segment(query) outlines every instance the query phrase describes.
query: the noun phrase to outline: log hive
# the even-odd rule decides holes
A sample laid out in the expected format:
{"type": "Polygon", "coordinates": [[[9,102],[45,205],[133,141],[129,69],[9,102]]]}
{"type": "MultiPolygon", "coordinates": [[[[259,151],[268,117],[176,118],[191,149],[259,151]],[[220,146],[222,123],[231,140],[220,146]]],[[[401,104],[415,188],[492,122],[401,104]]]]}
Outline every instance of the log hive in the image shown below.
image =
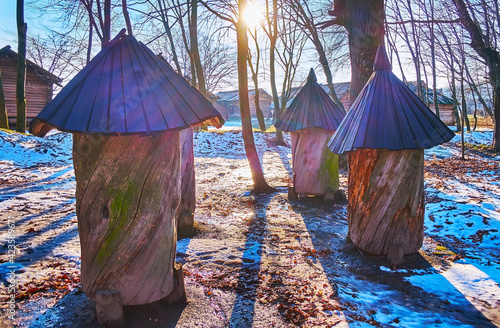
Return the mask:
{"type": "Polygon", "coordinates": [[[119,291],[123,305],[134,305],[150,303],[167,297],[172,291],[174,287],[173,269],[176,250],[176,217],[180,199],[181,188],[180,173],[180,141],[179,132],[163,132],[148,136],[134,135],[106,136],[95,134],[74,134],[73,155],[77,187],[76,192],[76,208],[82,253],[81,258],[81,281],[83,290],[90,298],[95,299],[97,291],[119,291]]]}
{"type": "Polygon", "coordinates": [[[193,132],[193,128],[189,128],[180,132],[181,148],[181,200],[178,212],[177,235],[179,239],[192,236],[194,232],[193,228],[194,220],[194,213],[196,204],[195,175],[194,165],[193,132]]]}
{"type": "Polygon", "coordinates": [[[401,261],[403,255],[416,252],[422,246],[424,234],[424,173],[423,169],[424,157],[423,149],[393,151],[381,149],[358,149],[349,153],[348,217],[349,229],[349,236],[355,245],[367,252],[378,255],[385,255],[394,263],[401,261]]]}
{"type": "Polygon", "coordinates": [[[291,132],[292,150],[292,160],[294,179],[294,186],[296,194],[317,195],[323,195],[328,191],[336,192],[339,187],[339,178],[338,155],[334,154],[328,149],[327,144],[334,132],[320,128],[314,127],[291,132]]]}

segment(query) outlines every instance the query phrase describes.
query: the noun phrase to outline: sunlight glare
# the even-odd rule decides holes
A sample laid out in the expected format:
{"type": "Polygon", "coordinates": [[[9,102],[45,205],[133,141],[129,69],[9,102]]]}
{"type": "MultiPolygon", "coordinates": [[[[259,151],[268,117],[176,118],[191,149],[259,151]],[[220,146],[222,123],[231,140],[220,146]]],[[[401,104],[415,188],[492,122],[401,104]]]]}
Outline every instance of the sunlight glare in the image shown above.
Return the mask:
{"type": "Polygon", "coordinates": [[[243,17],[249,28],[254,29],[258,26],[263,18],[263,16],[262,12],[255,3],[249,1],[245,9],[243,17]]]}

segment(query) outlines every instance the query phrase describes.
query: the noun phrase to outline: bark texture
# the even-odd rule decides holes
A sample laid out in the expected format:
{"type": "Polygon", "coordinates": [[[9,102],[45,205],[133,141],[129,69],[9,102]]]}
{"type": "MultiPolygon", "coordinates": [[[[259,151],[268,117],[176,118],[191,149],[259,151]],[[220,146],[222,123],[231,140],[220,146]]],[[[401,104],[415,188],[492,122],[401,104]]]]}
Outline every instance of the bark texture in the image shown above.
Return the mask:
{"type": "MultiPolygon", "coordinates": [[[[237,57],[239,96],[240,102],[240,110],[242,126],[242,133],[246,155],[248,159],[252,174],[252,178],[254,183],[254,191],[259,193],[272,192],[276,190],[270,187],[265,180],[261,164],[255,146],[251,122],[250,105],[248,91],[248,84],[247,61],[248,48],[247,25],[242,19],[236,23],[237,41],[237,57]]],[[[247,4],[247,0],[238,0],[238,5],[240,17],[243,17],[243,12],[247,4]]]]}
{"type": "Polygon", "coordinates": [[[0,128],[7,129],[9,129],[8,117],[7,114],[5,97],[3,89],[2,74],[0,70],[0,128]]]}
{"type": "Polygon", "coordinates": [[[77,187],[76,192],[76,208],[82,252],[81,259],[81,281],[83,290],[90,298],[95,299],[97,290],[119,291],[123,305],[132,305],[145,304],[165,298],[174,288],[173,268],[176,251],[176,216],[180,198],[181,183],[180,176],[180,140],[178,131],[147,136],[132,135],[124,136],[74,135],[73,155],[77,187]]]}
{"type": "Polygon", "coordinates": [[[339,179],[338,156],[332,153],[327,147],[327,143],[333,134],[333,132],[318,128],[310,128],[291,133],[292,147],[292,163],[293,167],[295,192],[299,194],[314,195],[323,195],[328,191],[336,192],[339,187],[339,179]]]}
{"type": "Polygon", "coordinates": [[[393,151],[377,149],[358,149],[349,154],[348,218],[349,228],[349,235],[354,244],[366,252],[378,255],[387,255],[393,263],[402,261],[402,255],[416,252],[422,245],[424,233],[424,174],[423,167],[424,161],[423,150],[413,150],[393,151]]]}
{"type": "Polygon", "coordinates": [[[26,43],[27,25],[24,21],[24,0],[17,0],[16,14],[17,18],[18,46],[17,69],[16,94],[17,115],[16,122],[16,132],[26,133],[26,121],[27,111],[25,91],[26,83],[26,43]]]}
{"type": "Polygon", "coordinates": [[[349,106],[353,103],[373,72],[373,66],[376,52],[384,37],[384,20],[385,16],[383,0],[334,0],[334,10],[330,11],[329,14],[337,17],[329,25],[337,24],[345,26],[348,32],[349,40],[349,49],[351,61],[351,83],[349,97],[349,106]]]}
{"type": "Polygon", "coordinates": [[[177,235],[179,239],[186,237],[192,236],[194,232],[193,228],[194,220],[194,214],[196,203],[195,176],[194,161],[193,129],[189,128],[180,132],[181,152],[181,200],[178,211],[177,235]]]}

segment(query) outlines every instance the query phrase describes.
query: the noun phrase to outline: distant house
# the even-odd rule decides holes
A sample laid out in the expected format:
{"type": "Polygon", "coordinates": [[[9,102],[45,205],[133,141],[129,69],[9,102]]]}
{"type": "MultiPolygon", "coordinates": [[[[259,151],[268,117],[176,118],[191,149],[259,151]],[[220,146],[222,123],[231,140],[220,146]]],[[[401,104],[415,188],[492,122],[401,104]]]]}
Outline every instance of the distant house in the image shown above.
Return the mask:
{"type": "MultiPolygon", "coordinates": [[[[54,83],[59,86],[62,80],[56,76],[41,67],[26,59],[26,85],[27,121],[31,121],[45,106],[48,102],[52,100],[54,83]]],[[[10,45],[0,49],[0,68],[2,76],[3,87],[6,103],[7,113],[10,123],[15,123],[17,107],[16,102],[17,59],[17,53],[10,49],[10,45]]]]}
{"type": "MultiPolygon", "coordinates": [[[[437,90],[438,107],[440,112],[440,118],[446,125],[453,125],[456,123],[453,115],[453,100],[442,93],[441,90],[437,90]]],[[[341,82],[339,83],[334,83],[333,85],[337,96],[342,103],[345,109],[349,110],[349,92],[350,82],[341,82]]],[[[423,94],[427,96],[430,109],[434,112],[433,97],[433,90],[423,86],[422,89],[423,94]]],[[[292,88],[291,96],[286,107],[290,105],[293,99],[300,89],[301,88],[292,88]]],[[[413,82],[408,82],[407,85],[412,91],[416,93],[416,84],[413,82]]],[[[329,92],[328,86],[324,84],[319,84],[328,94],[329,92]]],[[[274,111],[274,104],[271,104],[270,109],[274,111]]]]}
{"type": "MultiPolygon", "coordinates": [[[[453,100],[443,94],[441,90],[437,89],[437,98],[440,118],[445,124],[450,125],[455,125],[455,118],[453,114],[453,100]]],[[[425,85],[425,83],[421,83],[421,88],[424,99],[424,103],[428,104],[429,108],[434,112],[434,101],[433,90],[425,85]]],[[[407,82],[407,86],[414,92],[417,93],[416,82],[407,82]]]]}
{"type": "MultiPolygon", "coordinates": [[[[239,94],[238,90],[233,90],[229,91],[223,91],[216,94],[218,98],[214,105],[216,109],[220,112],[225,120],[232,118],[240,118],[239,94]]],[[[272,117],[272,112],[269,107],[272,101],[272,96],[263,89],[259,89],[259,101],[260,107],[263,112],[265,118],[268,118],[272,117]]],[[[250,110],[252,117],[256,117],[255,94],[255,89],[251,89],[249,92],[250,106],[250,110]]]]}

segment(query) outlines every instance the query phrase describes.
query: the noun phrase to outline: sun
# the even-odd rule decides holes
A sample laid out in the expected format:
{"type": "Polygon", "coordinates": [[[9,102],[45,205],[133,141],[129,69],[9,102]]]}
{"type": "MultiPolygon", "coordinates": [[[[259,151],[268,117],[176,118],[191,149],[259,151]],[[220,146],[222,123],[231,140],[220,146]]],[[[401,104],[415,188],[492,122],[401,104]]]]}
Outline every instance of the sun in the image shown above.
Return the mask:
{"type": "Polygon", "coordinates": [[[255,3],[249,1],[244,11],[243,18],[249,28],[253,29],[257,27],[259,25],[263,18],[263,16],[262,12],[255,3]]]}

